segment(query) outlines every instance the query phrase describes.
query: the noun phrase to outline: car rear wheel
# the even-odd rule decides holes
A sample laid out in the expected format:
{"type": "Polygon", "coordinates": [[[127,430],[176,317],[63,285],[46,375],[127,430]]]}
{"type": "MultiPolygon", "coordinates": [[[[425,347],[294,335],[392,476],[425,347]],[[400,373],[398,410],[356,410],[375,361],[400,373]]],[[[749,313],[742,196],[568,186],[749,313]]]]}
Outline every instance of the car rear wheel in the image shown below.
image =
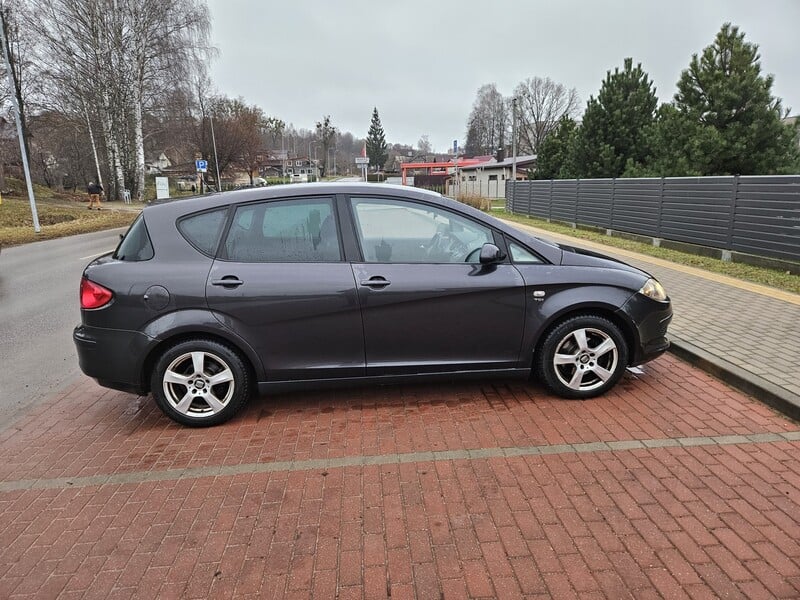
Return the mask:
{"type": "Polygon", "coordinates": [[[215,425],[229,420],[243,407],[249,397],[251,384],[247,368],[237,353],[227,346],[216,341],[207,339],[196,339],[182,342],[168,348],[158,359],[152,374],[151,389],[156,403],[167,416],[181,424],[199,427],[215,425]]]}
{"type": "Polygon", "coordinates": [[[582,315],[566,319],[549,331],[536,358],[536,374],[550,391],[564,398],[582,399],[601,395],[615,385],[624,373],[628,359],[628,348],[621,330],[607,318],[593,315],[582,315]]]}

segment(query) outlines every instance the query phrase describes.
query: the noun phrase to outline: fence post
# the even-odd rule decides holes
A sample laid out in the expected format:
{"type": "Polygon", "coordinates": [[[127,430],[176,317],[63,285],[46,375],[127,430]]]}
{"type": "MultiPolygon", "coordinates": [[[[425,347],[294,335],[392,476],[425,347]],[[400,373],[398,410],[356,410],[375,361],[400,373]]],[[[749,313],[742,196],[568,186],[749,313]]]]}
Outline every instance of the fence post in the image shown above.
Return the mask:
{"type": "Polygon", "coordinates": [[[660,183],[660,190],[657,220],[657,231],[656,233],[658,238],[661,238],[661,230],[663,210],[664,195],[665,185],[665,179],[662,175],[660,183]]]}
{"type": "Polygon", "coordinates": [[[576,186],[575,204],[574,215],[573,228],[577,228],[578,218],[578,206],[580,195],[580,179],[577,179],[576,186]]]}
{"type": "Polygon", "coordinates": [[[550,181],[550,192],[548,200],[548,222],[552,221],[552,209],[553,193],[554,181],[552,178],[550,181]]]}
{"type": "Polygon", "coordinates": [[[528,185],[527,210],[527,216],[532,216],[533,212],[533,198],[534,182],[529,180],[528,185]]]}
{"type": "MultiPolygon", "coordinates": [[[[726,239],[726,250],[733,250],[734,220],[735,222],[736,207],[739,183],[739,175],[735,175],[733,178],[731,199],[730,206],[728,228],[726,239]]],[[[725,256],[723,254],[723,260],[726,260],[725,256]]]]}
{"type": "Polygon", "coordinates": [[[614,217],[615,195],[616,182],[616,178],[612,178],[611,199],[611,205],[610,209],[609,218],[608,229],[610,230],[614,229],[613,226],[614,217]]]}

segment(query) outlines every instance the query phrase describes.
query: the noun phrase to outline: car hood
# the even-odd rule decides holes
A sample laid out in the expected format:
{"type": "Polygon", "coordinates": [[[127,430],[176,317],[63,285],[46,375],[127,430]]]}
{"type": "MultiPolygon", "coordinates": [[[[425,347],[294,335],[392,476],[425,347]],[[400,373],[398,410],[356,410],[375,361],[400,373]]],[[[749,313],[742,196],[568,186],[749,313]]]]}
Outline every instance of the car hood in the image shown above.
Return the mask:
{"type": "Polygon", "coordinates": [[[562,251],[562,255],[561,264],[567,266],[585,266],[615,269],[641,274],[646,277],[650,277],[649,273],[616,259],[603,254],[581,248],[563,244],[556,244],[562,251]]]}

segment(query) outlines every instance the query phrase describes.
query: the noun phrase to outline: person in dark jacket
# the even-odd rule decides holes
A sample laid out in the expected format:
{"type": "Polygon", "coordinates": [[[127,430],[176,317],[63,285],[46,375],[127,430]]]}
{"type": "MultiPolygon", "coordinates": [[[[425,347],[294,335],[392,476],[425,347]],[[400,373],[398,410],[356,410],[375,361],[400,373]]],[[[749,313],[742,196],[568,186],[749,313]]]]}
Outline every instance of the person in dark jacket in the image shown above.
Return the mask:
{"type": "Polygon", "coordinates": [[[89,196],[89,203],[87,208],[91,210],[95,205],[98,210],[101,210],[100,196],[103,192],[103,186],[92,181],[87,187],[87,191],[89,196]]]}

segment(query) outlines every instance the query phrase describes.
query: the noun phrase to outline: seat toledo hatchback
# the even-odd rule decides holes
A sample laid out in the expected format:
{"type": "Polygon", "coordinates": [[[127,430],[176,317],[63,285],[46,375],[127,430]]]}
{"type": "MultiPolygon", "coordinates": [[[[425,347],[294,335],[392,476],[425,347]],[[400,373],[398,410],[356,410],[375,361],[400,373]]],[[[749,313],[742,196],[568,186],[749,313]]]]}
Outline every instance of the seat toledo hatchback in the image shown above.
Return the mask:
{"type": "Polygon", "coordinates": [[[484,213],[434,193],[412,188],[372,184],[311,184],[242,190],[146,206],[113,252],[88,264],[80,284],[82,323],[73,331],[81,369],[104,386],[144,394],[151,391],[159,407],[173,420],[194,427],[221,423],[237,413],[252,394],[295,387],[318,387],[332,383],[393,382],[422,377],[536,376],[554,393],[567,398],[590,398],[611,389],[627,367],[653,359],[668,348],[666,332],[673,310],[662,286],[646,273],[604,256],[542,241],[484,213]]]}

